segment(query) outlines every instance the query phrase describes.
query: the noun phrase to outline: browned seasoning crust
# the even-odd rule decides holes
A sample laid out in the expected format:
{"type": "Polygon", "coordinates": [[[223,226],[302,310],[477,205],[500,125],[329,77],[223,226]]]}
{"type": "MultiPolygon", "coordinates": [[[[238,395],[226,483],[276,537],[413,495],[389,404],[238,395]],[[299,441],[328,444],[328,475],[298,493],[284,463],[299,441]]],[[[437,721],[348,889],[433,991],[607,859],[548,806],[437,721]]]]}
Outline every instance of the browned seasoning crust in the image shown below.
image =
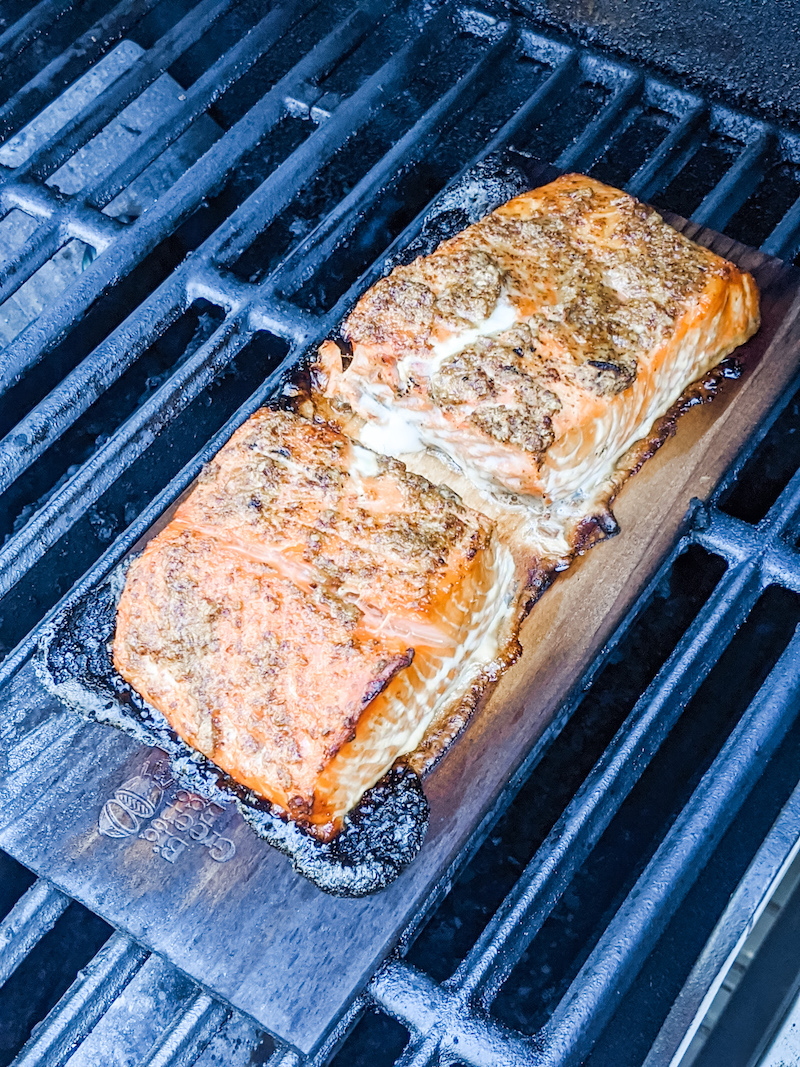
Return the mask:
{"type": "MultiPolygon", "coordinates": [[[[430,652],[429,640],[457,642],[465,613],[451,609],[461,590],[479,586],[492,522],[466,507],[447,486],[435,486],[391,458],[367,452],[331,426],[266,409],[252,417],[213,460],[171,523],[133,564],[120,606],[114,652],[116,667],[191,745],[322,838],[339,828],[320,791],[336,765],[430,652]]],[[[356,434],[362,422],[380,421],[380,405],[406,413],[424,441],[450,457],[479,484],[573,506],[564,527],[566,550],[531,552],[521,565],[530,582],[511,613],[518,622],[568,559],[616,528],[608,506],[623,482],[672,430],[677,398],[705,394],[702,386],[686,391],[758,326],[757,292],[750,276],[682,236],[634,198],[581,176],[569,175],[511,201],[411,265],[397,268],[365,293],[344,326],[354,357],[345,371],[340,350],[328,341],[321,350],[314,404],[356,434]]],[[[434,764],[485,692],[486,675],[445,709],[408,760],[420,772],[434,764]]],[[[494,663],[513,662],[519,647],[509,630],[494,663]]],[[[494,519],[504,504],[485,504],[494,519]]]]}
{"type": "Polygon", "coordinates": [[[368,452],[331,427],[311,423],[289,413],[264,409],[247,421],[209,465],[173,520],[131,565],[119,607],[114,645],[114,667],[191,744],[239,781],[324,837],[337,828],[317,789],[321,775],[370,715],[380,710],[379,695],[432,639],[458,640],[448,629],[449,601],[475,575],[490,539],[490,523],[461,505],[452,490],[436,488],[395,461],[368,452]]]}
{"type": "Polygon", "coordinates": [[[310,812],[318,769],[349,739],[365,707],[412,658],[412,650],[398,652],[394,643],[356,634],[356,622],[321,595],[315,600],[266,564],[226,550],[222,542],[173,524],[149,543],[142,556],[132,564],[120,606],[114,648],[115,668],[163,715],[186,741],[241,781],[297,817],[310,812]]]}
{"type": "Polygon", "coordinates": [[[204,470],[193,493],[181,507],[175,519],[197,526],[209,526],[226,535],[280,547],[283,558],[298,565],[293,579],[302,582],[303,568],[314,567],[318,586],[339,603],[338,611],[351,612],[354,594],[366,595],[378,609],[424,612],[427,603],[438,595],[438,581],[452,582],[451,568],[457,559],[469,562],[488,542],[490,524],[462,506],[456,494],[406,470],[401,462],[366,451],[332,427],[311,423],[285,412],[263,409],[249,419],[204,470]],[[374,581],[388,565],[391,569],[392,583],[374,581]]]}
{"type": "Polygon", "coordinates": [[[362,297],[343,327],[354,353],[347,370],[336,347],[327,342],[320,351],[317,380],[332,404],[374,423],[382,420],[381,408],[404,412],[425,443],[441,449],[461,466],[502,489],[555,499],[576,492],[584,465],[590,477],[595,457],[604,447],[620,455],[677,397],[683,388],[754,332],[758,325],[758,296],[751,276],[675,231],[656,212],[624,193],[580,175],[565,175],[548,185],[515,198],[438,247],[434,253],[393,270],[362,297]],[[675,390],[674,374],[684,368],[687,375],[675,390]]]}

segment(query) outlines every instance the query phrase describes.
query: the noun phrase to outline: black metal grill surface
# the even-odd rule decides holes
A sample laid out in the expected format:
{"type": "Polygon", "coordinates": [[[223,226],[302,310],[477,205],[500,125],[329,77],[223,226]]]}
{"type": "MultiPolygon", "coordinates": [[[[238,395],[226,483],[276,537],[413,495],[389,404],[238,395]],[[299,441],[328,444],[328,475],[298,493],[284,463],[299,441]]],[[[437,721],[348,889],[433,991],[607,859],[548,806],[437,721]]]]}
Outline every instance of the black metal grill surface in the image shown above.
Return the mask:
{"type": "MultiPolygon", "coordinates": [[[[476,161],[505,146],[620,185],[636,195],[787,259],[800,247],[800,134],[724,106],[537,28],[523,16],[451,3],[261,3],[45,0],[33,6],[11,0],[0,23],[0,243],[0,322],[10,333],[0,357],[0,681],[6,683],[30,655],[42,623],[106,574],[235,428],[278,387],[287,368],[332,326],[396,251],[413,240],[425,205],[476,161]],[[34,121],[70,87],[122,55],[121,71],[38,134],[34,121]],[[50,271],[50,300],[16,333],[8,322],[50,271]],[[139,129],[126,110],[160,86],[160,102],[139,129]],[[97,149],[91,176],[76,185],[79,159],[97,149]],[[161,165],[167,152],[180,150],[181,167],[161,165]],[[113,125],[120,142],[99,140],[113,125]]],[[[689,530],[595,669],[591,686],[501,819],[476,839],[474,854],[413,944],[381,968],[312,1062],[432,1064],[669,1064],[724,959],[787,858],[800,829],[797,786],[800,600],[798,399],[790,393],[707,508],[698,508],[689,530]]],[[[1,857],[0,1064],[300,1065],[298,1054],[276,1047],[249,1022],[6,858],[1,857]]]]}

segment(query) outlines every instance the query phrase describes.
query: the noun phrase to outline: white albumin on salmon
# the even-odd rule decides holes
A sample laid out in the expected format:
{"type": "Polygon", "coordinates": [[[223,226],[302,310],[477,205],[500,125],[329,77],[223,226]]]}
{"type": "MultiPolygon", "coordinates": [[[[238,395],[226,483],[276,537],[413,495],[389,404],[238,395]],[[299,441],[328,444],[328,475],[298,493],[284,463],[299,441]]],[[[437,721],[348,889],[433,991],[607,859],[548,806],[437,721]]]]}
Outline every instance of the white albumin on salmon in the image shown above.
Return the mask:
{"type": "Polygon", "coordinates": [[[415,262],[395,269],[363,295],[345,324],[351,360],[331,340],[322,346],[304,416],[264,409],[250,418],[211,462],[173,520],[131,565],[118,611],[113,660],[118,671],[184,738],[234,778],[319,837],[334,836],[347,813],[400,756],[423,771],[457,733],[482,689],[517,654],[516,630],[536,588],[581,549],[581,525],[602,513],[627,472],[623,457],[701,376],[756,331],[759,299],[752,277],[677,233],[653,211],[625,194],[582,176],[569,175],[516,198],[415,262]]]}
{"type": "Polygon", "coordinates": [[[438,713],[463,696],[483,671],[491,671],[509,637],[513,607],[513,567],[509,550],[493,541],[491,522],[462,505],[454,493],[406,471],[401,463],[368,451],[332,427],[315,424],[290,413],[263,409],[250,418],[211,462],[170,523],[131,565],[118,611],[113,657],[116,669],[191,744],[237,780],[324,839],[337,831],[344,815],[399,757],[415,749],[438,713]]]}
{"type": "Polygon", "coordinates": [[[573,524],[599,503],[623,456],[678,399],[686,388],[755,332],[759,325],[758,292],[751,276],[678,233],[655,212],[628,195],[581,175],[567,175],[510,201],[437,248],[433,254],[395,269],[360,298],[342,330],[353,351],[345,370],[342,352],[332,341],[323,344],[315,373],[323,405],[346,424],[351,412],[361,420],[360,439],[374,449],[400,457],[428,446],[449,458],[477,487],[528,499],[533,511],[551,521],[573,524]]]}

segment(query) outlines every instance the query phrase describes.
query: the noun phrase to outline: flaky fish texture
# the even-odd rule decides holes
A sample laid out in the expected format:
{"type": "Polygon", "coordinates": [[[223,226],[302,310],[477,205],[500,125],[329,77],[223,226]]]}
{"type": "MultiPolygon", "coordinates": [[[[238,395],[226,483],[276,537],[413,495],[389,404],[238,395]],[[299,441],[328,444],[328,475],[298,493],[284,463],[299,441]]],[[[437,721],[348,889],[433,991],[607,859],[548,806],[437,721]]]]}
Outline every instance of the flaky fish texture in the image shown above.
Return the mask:
{"type": "Polygon", "coordinates": [[[759,327],[758,295],[752,277],[667,226],[658,214],[626,194],[583,176],[569,175],[513,199],[420,259],[395,269],[362,296],[343,327],[348,351],[329,340],[321,347],[302,415],[264,409],[251,418],[212,461],[170,523],[131,565],[119,609],[113,652],[116,669],[186,740],[234,778],[322,839],[337,833],[344,816],[401,755],[425,771],[458,732],[488,680],[516,656],[519,621],[556,571],[614,525],[607,507],[627,475],[658,443],[655,427],[686,391],[759,327]]]}
{"type": "Polygon", "coordinates": [[[211,462],[170,523],[131,564],[119,606],[113,651],[115,668],[188,742],[236,779],[323,838],[335,833],[343,816],[400,756],[418,745],[438,706],[471,682],[470,652],[485,664],[497,654],[498,595],[508,578],[499,569],[488,520],[462,506],[455,494],[406,471],[402,463],[370,452],[335,430],[286,412],[264,409],[250,418],[211,462]]]}
{"type": "Polygon", "coordinates": [[[396,268],[361,297],[342,330],[353,349],[350,361],[333,342],[323,344],[316,370],[318,386],[333,409],[364,419],[361,441],[397,457],[428,446],[446,455],[475,483],[499,493],[522,495],[577,513],[601,496],[623,454],[673,405],[685,389],[755,332],[759,324],[758,295],[753,277],[677,232],[654,211],[628,195],[584,176],[571,174],[515,198],[441,245],[430,255],[396,268]]]}

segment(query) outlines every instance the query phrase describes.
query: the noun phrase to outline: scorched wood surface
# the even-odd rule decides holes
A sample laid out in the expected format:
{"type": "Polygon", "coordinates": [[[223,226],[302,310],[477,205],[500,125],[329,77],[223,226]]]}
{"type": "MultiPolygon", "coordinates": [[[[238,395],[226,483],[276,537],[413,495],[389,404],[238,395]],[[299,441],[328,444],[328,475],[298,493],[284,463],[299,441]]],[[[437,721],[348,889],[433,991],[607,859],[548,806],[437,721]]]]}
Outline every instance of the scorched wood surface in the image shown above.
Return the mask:
{"type": "Polygon", "coordinates": [[[292,870],[289,860],[254,835],[233,808],[210,803],[183,790],[172,779],[168,762],[158,750],[145,748],[115,729],[83,721],[43,690],[29,662],[0,697],[0,847],[256,1020],[270,1032],[306,1054],[316,1048],[412,922],[418,924],[445,879],[454,871],[466,842],[473,840],[523,765],[531,761],[558,712],[576,699],[591,663],[674,546],[695,497],[705,500],[791,382],[800,364],[797,273],[771,258],[681,220],[673,220],[690,236],[754,274],[762,292],[763,328],[740,352],[745,368],[740,380],[725,382],[714,403],[694,408],[679,421],[677,432],[626,486],[614,506],[622,534],[594,548],[559,577],[534,608],[521,630],[523,652],[424,785],[431,808],[430,827],[420,855],[388,889],[359,900],[327,896],[292,870]]]}

